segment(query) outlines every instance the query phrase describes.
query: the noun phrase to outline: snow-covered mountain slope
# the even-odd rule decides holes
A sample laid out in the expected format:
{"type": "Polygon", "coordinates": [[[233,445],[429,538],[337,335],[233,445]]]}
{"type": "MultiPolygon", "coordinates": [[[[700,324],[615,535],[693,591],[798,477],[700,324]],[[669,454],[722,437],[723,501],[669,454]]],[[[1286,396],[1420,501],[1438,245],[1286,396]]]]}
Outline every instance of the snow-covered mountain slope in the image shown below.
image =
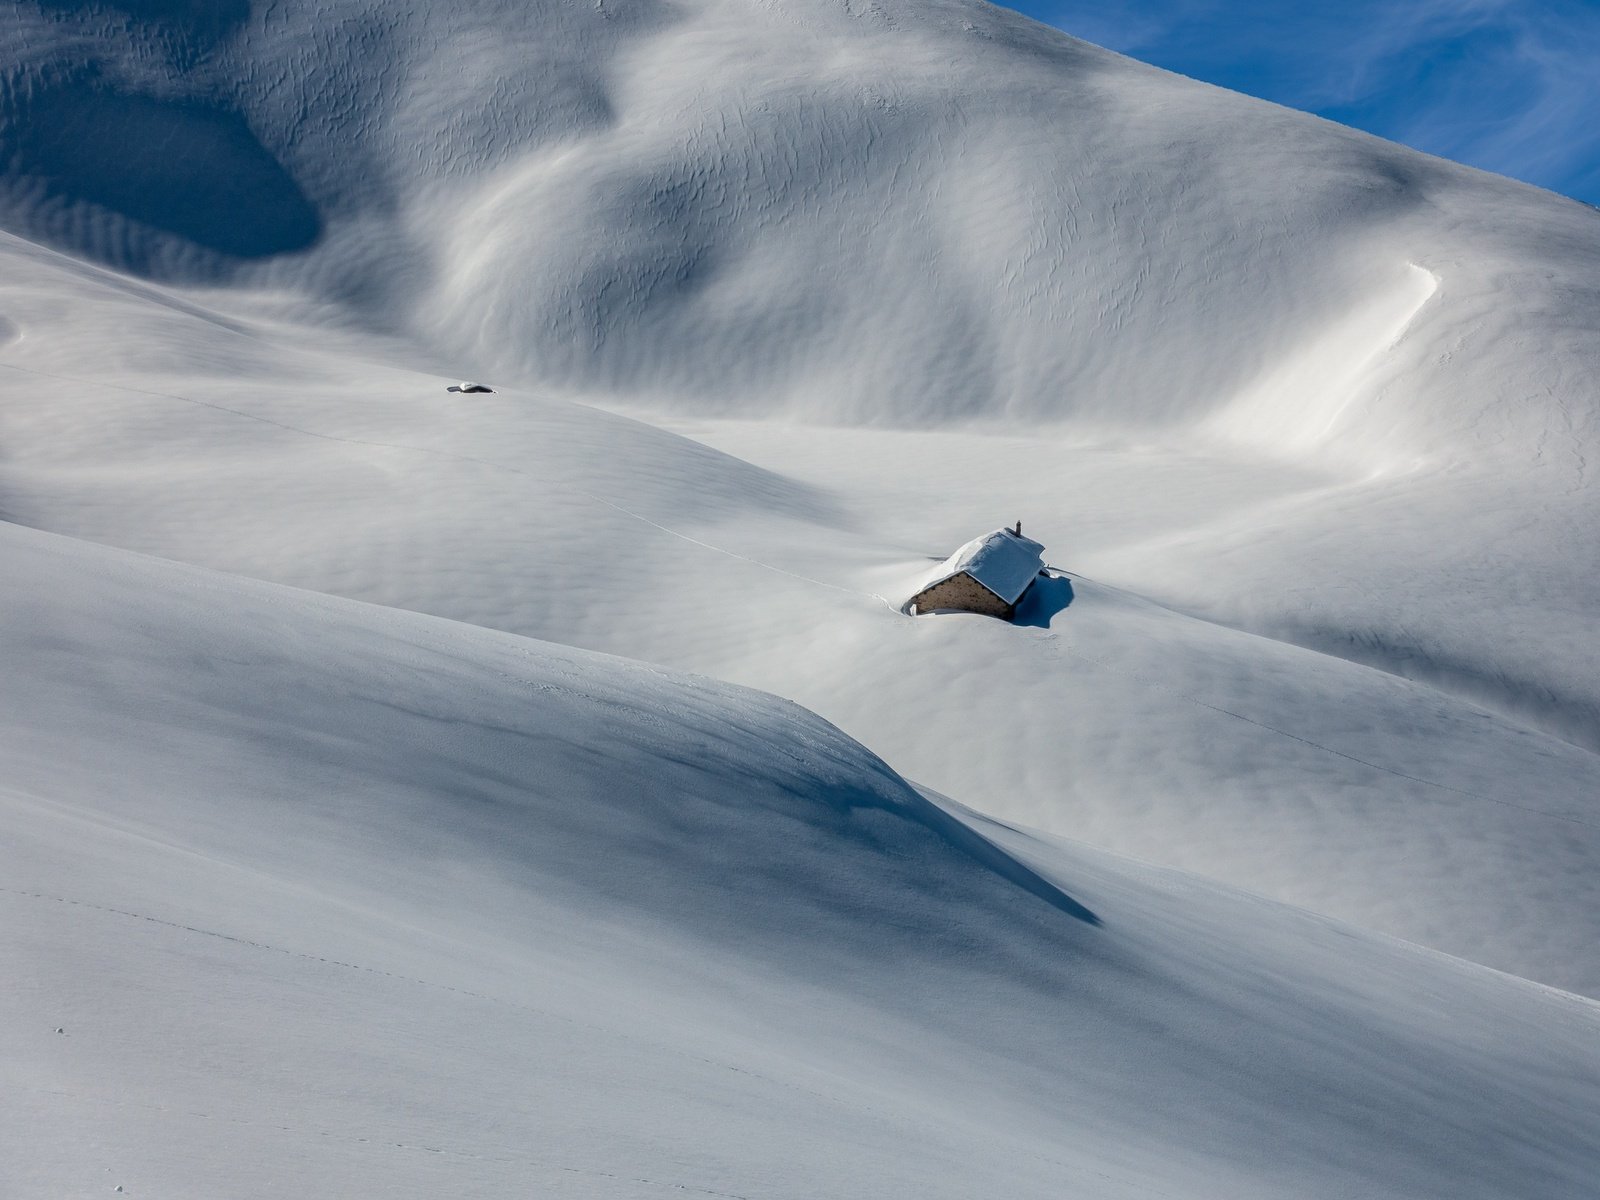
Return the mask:
{"type": "Polygon", "coordinates": [[[1600,1022],[1593,1003],[1539,984],[1600,995],[1600,506],[1592,479],[1600,378],[1600,213],[1129,62],[971,0],[452,0],[18,0],[0,11],[0,894],[9,986],[0,990],[0,1068],[8,1085],[0,1193],[651,1195],[1585,1197],[1600,1174],[1600,1022]],[[911,583],[968,537],[1021,517],[1058,566],[1014,624],[901,613],[911,583]],[[460,374],[494,384],[494,395],[447,395],[460,374]]]}
{"type": "MultiPolygon", "coordinates": [[[[675,425],[700,439],[513,388],[470,398],[446,394],[441,379],[397,366],[416,352],[338,330],[309,330],[282,317],[278,298],[178,292],[64,264],[49,252],[11,244],[9,280],[39,314],[0,364],[0,386],[10,385],[0,506],[13,520],[213,567],[713,674],[788,696],[829,717],[910,776],[994,814],[1217,879],[1554,985],[1600,994],[1600,757],[1500,712],[1382,672],[1200,620],[1110,586],[1135,546],[1154,548],[1133,564],[1171,580],[1171,545],[1197,526],[1261,523],[1287,508],[1325,506],[1350,490],[1336,472],[1233,457],[970,433],[803,429],[753,421],[675,425]],[[1057,561],[1082,569],[1071,590],[1054,583],[1020,628],[979,619],[908,619],[897,608],[926,567],[969,535],[979,515],[990,525],[1024,514],[1057,561]]],[[[1454,619],[1470,581],[1432,599],[1436,620],[1454,619]]],[[[1368,541],[1381,547],[1391,527],[1368,524],[1368,541]]]]}
{"type": "MultiPolygon", "coordinates": [[[[1189,610],[1435,684],[1594,749],[1600,742],[1600,666],[1591,637],[1595,516],[1588,480],[1600,369],[1600,214],[1582,206],[1128,62],[995,9],[972,3],[473,3],[397,5],[357,0],[195,6],[160,0],[18,2],[0,15],[12,53],[0,75],[0,222],[72,252],[168,279],[272,285],[302,320],[350,319],[419,343],[418,359],[611,402],[830,421],[934,425],[975,421],[1304,461],[1339,470],[1349,489],[1208,527],[1163,530],[1100,573],[1189,610]],[[1473,596],[1448,614],[1437,603],[1467,581],[1473,596]]],[[[38,314],[26,298],[4,318],[16,330],[38,314]]]]}
{"type": "Polygon", "coordinates": [[[1,900],[9,986],[0,992],[7,1146],[1,1178],[12,1195],[483,1194],[805,1196],[1205,1196],[1580,1197],[1600,1170],[1600,1009],[1589,1002],[1263,901],[1022,833],[926,800],[868,751],[794,705],[740,689],[467,626],[276,588],[10,527],[0,531],[5,644],[1,900]]]}
{"type": "Polygon", "coordinates": [[[1594,374],[1598,216],[1591,209],[1142,66],[968,0],[761,4],[741,0],[583,5],[484,0],[448,5],[311,0],[218,9],[150,2],[23,3],[5,15],[14,54],[3,87],[8,225],[116,264],[191,279],[262,275],[315,287],[473,362],[533,382],[734,412],[919,424],[989,416],[1217,434],[1286,454],[1320,449],[1380,468],[1467,451],[1522,459],[1594,374]],[[1526,337],[1544,360],[1530,379],[1526,337]]]}

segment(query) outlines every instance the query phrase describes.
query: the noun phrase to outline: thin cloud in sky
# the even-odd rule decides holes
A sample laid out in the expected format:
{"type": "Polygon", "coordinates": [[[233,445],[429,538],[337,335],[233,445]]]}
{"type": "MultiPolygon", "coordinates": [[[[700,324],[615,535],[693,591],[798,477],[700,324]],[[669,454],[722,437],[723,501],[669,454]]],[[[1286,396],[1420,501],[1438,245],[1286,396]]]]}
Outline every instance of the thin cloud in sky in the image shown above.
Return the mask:
{"type": "Polygon", "coordinates": [[[1600,204],[1600,4],[1593,0],[1429,0],[1400,4],[1371,0],[1304,6],[1281,0],[1127,0],[1093,3],[1089,0],[1017,0],[1018,9],[1072,34],[1162,67],[1334,119],[1419,148],[1600,204]]]}

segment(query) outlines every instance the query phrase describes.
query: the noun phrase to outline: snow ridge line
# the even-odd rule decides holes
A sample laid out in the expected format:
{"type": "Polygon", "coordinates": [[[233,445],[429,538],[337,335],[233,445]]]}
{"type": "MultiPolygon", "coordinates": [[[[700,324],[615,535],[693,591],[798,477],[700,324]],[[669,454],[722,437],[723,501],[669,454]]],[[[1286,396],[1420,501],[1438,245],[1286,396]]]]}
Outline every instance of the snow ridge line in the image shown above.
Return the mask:
{"type": "MultiPolygon", "coordinates": [[[[535,478],[531,473],[503,463],[460,453],[407,444],[386,442],[323,433],[238,409],[190,397],[117,383],[58,374],[10,363],[0,363],[0,367],[44,378],[172,400],[236,416],[316,439],[363,447],[403,451],[502,471],[526,478],[535,478]]],[[[610,499],[581,487],[568,487],[568,491],[673,537],[709,551],[818,587],[879,602],[893,611],[900,610],[886,597],[813,578],[707,542],[657,522],[610,499]]]]}

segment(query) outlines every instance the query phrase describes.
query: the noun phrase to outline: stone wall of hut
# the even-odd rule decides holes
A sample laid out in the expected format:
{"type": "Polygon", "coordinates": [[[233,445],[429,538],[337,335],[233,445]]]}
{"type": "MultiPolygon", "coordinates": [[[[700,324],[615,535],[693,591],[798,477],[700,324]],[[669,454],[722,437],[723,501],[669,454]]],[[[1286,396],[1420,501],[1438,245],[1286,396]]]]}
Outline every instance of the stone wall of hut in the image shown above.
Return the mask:
{"type": "Polygon", "coordinates": [[[969,611],[1008,619],[1012,614],[1012,607],[973,579],[969,574],[962,573],[918,593],[912,602],[919,613],[938,609],[969,611]]]}

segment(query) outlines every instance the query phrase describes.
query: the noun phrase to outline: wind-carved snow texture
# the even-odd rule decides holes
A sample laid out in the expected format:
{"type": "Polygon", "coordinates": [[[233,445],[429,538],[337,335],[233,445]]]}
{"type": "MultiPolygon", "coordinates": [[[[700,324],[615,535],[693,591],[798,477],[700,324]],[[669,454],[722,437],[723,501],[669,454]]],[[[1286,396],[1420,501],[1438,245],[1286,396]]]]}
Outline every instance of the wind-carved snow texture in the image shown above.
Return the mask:
{"type": "Polygon", "coordinates": [[[1600,213],[1142,66],[972,3],[235,3],[23,1],[0,13],[0,584],[5,587],[0,895],[14,988],[0,989],[8,1082],[5,1194],[493,1193],[799,1195],[1584,1196],[1597,1167],[1595,1005],[1542,984],[1600,996],[1600,611],[1592,460],[1600,367],[1600,213]],[[1020,517],[1058,572],[1016,621],[901,615],[910,586],[967,539],[1020,517]],[[905,777],[969,805],[921,800],[905,777]]]}

